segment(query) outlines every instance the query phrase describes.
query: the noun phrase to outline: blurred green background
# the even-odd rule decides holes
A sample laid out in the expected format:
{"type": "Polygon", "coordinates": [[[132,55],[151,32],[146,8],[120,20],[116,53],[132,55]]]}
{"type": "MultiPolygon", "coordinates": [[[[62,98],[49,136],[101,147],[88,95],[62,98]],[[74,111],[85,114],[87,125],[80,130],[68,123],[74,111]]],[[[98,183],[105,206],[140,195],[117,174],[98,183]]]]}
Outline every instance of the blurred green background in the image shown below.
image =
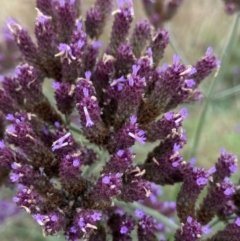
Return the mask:
{"type": "MultiPolygon", "coordinates": [[[[240,53],[239,26],[237,35],[230,52],[227,53],[227,60],[225,65],[221,66],[223,73],[218,81],[210,102],[200,141],[199,147],[195,156],[198,166],[202,166],[207,168],[211,167],[218,157],[220,148],[225,147],[228,151],[240,156],[240,93],[235,91],[240,89],[240,53]],[[236,94],[227,95],[227,92],[221,92],[230,89],[236,94]]],[[[229,16],[225,14],[223,4],[221,0],[210,1],[206,0],[197,1],[191,0],[184,0],[176,16],[166,26],[170,31],[170,38],[175,41],[177,46],[189,64],[193,64],[204,55],[208,46],[212,46],[215,54],[220,57],[222,51],[232,24],[234,20],[234,16],[229,16]]],[[[3,241],[59,240],[64,240],[61,238],[51,237],[43,238],[40,228],[32,219],[29,215],[24,213],[21,215],[7,220],[5,224],[0,226],[0,240],[3,241]]],[[[23,26],[27,26],[33,35],[34,19],[36,15],[35,4],[35,0],[1,0],[0,19],[0,26],[3,26],[6,18],[11,16],[19,21],[23,26]]],[[[184,123],[184,127],[187,132],[188,142],[183,151],[183,155],[186,159],[190,157],[196,129],[199,121],[205,100],[193,105],[188,105],[189,117],[184,123]]],[[[135,21],[146,18],[140,0],[134,0],[135,17],[135,21]]],[[[171,63],[174,52],[170,44],[166,51],[165,56],[161,63],[171,63]]],[[[205,96],[208,92],[214,74],[207,79],[201,87],[205,96]]],[[[153,147],[148,145],[146,148],[139,148],[137,154],[137,158],[142,160],[148,151],[153,147]]],[[[83,12],[84,16],[85,10],[89,8],[94,1],[92,0],[82,0],[83,12]]],[[[169,188],[170,192],[163,198],[173,200],[176,193],[175,188],[169,188]]],[[[110,21],[103,40],[107,42],[110,32],[111,22],[110,21]]],[[[11,194],[6,189],[2,189],[0,193],[2,197],[11,194]]]]}

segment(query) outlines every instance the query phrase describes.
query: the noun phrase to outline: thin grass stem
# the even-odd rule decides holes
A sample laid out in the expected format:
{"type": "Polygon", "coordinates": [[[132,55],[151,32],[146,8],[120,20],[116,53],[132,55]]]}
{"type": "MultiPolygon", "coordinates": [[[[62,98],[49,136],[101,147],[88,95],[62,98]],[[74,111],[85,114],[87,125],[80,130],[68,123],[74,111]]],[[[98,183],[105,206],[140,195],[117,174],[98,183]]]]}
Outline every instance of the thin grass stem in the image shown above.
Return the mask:
{"type": "MultiPolygon", "coordinates": [[[[223,73],[223,69],[221,67],[217,74],[213,77],[205,102],[196,130],[194,139],[193,144],[192,150],[190,154],[189,158],[194,157],[196,156],[200,142],[202,133],[202,130],[204,126],[207,114],[208,109],[211,102],[211,97],[216,85],[218,81],[221,77],[223,73]]],[[[237,33],[237,28],[239,24],[239,14],[237,14],[234,20],[229,34],[223,50],[220,58],[222,67],[223,66],[225,66],[225,63],[227,59],[226,57],[228,56],[231,51],[232,44],[234,40],[237,33]]]]}
{"type": "Polygon", "coordinates": [[[219,93],[215,93],[217,94],[213,95],[212,100],[215,100],[213,101],[217,100],[233,96],[234,95],[238,92],[240,92],[240,85],[238,85],[234,87],[226,90],[219,93]]]}

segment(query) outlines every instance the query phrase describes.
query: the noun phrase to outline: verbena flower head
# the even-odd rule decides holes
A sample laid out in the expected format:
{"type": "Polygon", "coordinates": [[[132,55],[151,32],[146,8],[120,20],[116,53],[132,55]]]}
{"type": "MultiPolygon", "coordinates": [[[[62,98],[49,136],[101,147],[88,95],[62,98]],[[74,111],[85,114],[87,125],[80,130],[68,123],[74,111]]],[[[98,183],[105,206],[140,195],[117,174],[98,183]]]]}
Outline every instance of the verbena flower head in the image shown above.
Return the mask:
{"type": "MultiPolygon", "coordinates": [[[[23,62],[19,64],[13,72],[0,78],[0,185],[10,180],[16,186],[17,192],[13,200],[17,206],[25,209],[42,228],[44,235],[64,234],[67,240],[107,240],[107,236],[112,236],[113,240],[132,240],[133,229],[137,232],[138,240],[147,241],[158,240],[158,233],[170,232],[179,241],[190,241],[199,240],[207,229],[206,225],[216,214],[224,218],[239,212],[239,192],[228,178],[236,171],[236,157],[223,150],[215,168],[208,170],[196,167],[193,161],[187,163],[180,153],[187,140],[185,132],[182,127],[184,119],[188,117],[186,107],[178,111],[172,110],[179,105],[196,99],[196,93],[200,94],[199,85],[219,64],[210,47],[202,59],[191,66],[185,66],[178,55],[174,56],[172,64],[159,64],[169,40],[169,33],[157,22],[139,21],[131,34],[130,29],[134,14],[134,7],[131,0],[117,0],[117,10],[113,12],[114,19],[109,43],[102,44],[98,39],[104,28],[113,9],[113,0],[97,0],[93,7],[87,11],[86,18],[80,16],[80,0],[37,0],[38,13],[35,24],[35,41],[33,41],[27,31],[13,20],[8,20],[7,24],[23,57],[23,62]],[[173,219],[176,210],[181,223],[177,231],[170,229],[140,208],[129,213],[123,208],[135,205],[147,210],[151,209],[173,219]],[[165,202],[161,200],[162,191],[159,185],[172,185],[179,182],[183,183],[176,202],[165,202]],[[155,142],[156,146],[139,165],[135,161],[136,151],[134,147],[138,143],[142,149],[147,142],[155,142]],[[197,198],[205,186],[209,186],[207,195],[200,206],[196,205],[197,198]],[[43,92],[43,86],[47,83],[52,86],[53,95],[48,99],[43,92]],[[151,27],[154,22],[156,29],[151,27]]],[[[224,235],[231,231],[232,238],[239,233],[239,219],[223,229],[224,235]]],[[[170,1],[164,10],[169,19],[181,1],[170,1]]],[[[161,1],[145,1],[149,12],[153,4],[161,4],[161,1]]]]}

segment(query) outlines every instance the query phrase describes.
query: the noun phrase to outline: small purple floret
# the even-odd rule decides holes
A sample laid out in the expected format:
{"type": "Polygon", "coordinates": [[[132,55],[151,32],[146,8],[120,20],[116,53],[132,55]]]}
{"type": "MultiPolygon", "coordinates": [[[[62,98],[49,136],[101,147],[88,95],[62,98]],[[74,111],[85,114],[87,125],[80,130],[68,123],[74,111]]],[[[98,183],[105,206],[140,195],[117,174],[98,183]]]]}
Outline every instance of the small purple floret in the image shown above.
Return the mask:
{"type": "Polygon", "coordinates": [[[15,120],[15,118],[13,114],[7,114],[6,116],[6,120],[13,121],[15,120]]]}
{"type": "Polygon", "coordinates": [[[93,48],[98,49],[102,47],[103,43],[102,41],[94,41],[92,44],[93,48]]]}
{"type": "Polygon", "coordinates": [[[175,168],[179,166],[179,162],[173,162],[172,164],[172,168],[173,167],[175,168]]]}
{"type": "Polygon", "coordinates": [[[111,183],[110,182],[110,177],[108,176],[106,176],[102,178],[102,183],[107,184],[111,183]]]}
{"type": "Polygon", "coordinates": [[[12,173],[10,176],[11,181],[13,182],[17,182],[19,179],[19,174],[16,173],[12,173]]]}
{"type": "Polygon", "coordinates": [[[207,56],[211,55],[213,51],[212,47],[208,47],[206,53],[207,56]]]}
{"type": "Polygon", "coordinates": [[[102,216],[102,213],[98,212],[94,212],[93,216],[92,214],[91,217],[94,221],[100,221],[102,216]]]}
{"type": "Polygon", "coordinates": [[[184,118],[184,119],[188,117],[188,115],[187,108],[182,108],[180,111],[181,116],[184,118]]]}
{"type": "Polygon", "coordinates": [[[140,219],[144,217],[145,215],[144,211],[142,210],[137,209],[136,211],[135,209],[135,213],[136,217],[140,218],[140,219]]]}
{"type": "Polygon", "coordinates": [[[16,164],[17,163],[12,163],[11,166],[12,169],[15,170],[18,168],[16,164]]]}
{"type": "Polygon", "coordinates": [[[208,181],[208,179],[203,177],[201,177],[197,179],[196,182],[198,186],[204,186],[208,181]]]}
{"type": "Polygon", "coordinates": [[[195,158],[191,158],[189,162],[192,166],[195,165],[196,161],[196,159],[195,158]]]}
{"type": "Polygon", "coordinates": [[[236,192],[231,188],[227,188],[224,192],[225,195],[228,196],[232,195],[232,194],[236,192]]]}
{"type": "Polygon", "coordinates": [[[89,97],[89,90],[86,88],[84,88],[83,91],[84,97],[87,98],[89,97]]]}
{"type": "Polygon", "coordinates": [[[59,51],[66,52],[68,52],[70,48],[70,46],[66,44],[62,43],[60,43],[58,47],[59,51]]]}
{"type": "Polygon", "coordinates": [[[132,68],[132,75],[135,76],[136,76],[140,68],[140,66],[138,65],[133,65],[132,68]]]}
{"type": "Polygon", "coordinates": [[[240,227],[240,217],[239,217],[235,220],[235,224],[240,227]]]}
{"type": "Polygon", "coordinates": [[[193,218],[189,216],[188,215],[187,222],[190,223],[193,221],[193,218]]]}
{"type": "Polygon", "coordinates": [[[192,79],[189,79],[185,80],[187,87],[190,88],[194,87],[196,84],[194,80],[192,79]]]}
{"type": "Polygon", "coordinates": [[[227,154],[226,153],[226,149],[222,147],[220,150],[221,155],[227,154]]]}
{"type": "Polygon", "coordinates": [[[117,153],[118,156],[120,157],[124,154],[124,150],[119,150],[117,153]]]}
{"type": "Polygon", "coordinates": [[[16,131],[15,126],[14,125],[10,125],[10,127],[9,125],[6,131],[9,133],[15,133],[16,131]]]}
{"type": "Polygon", "coordinates": [[[175,143],[174,146],[173,151],[176,152],[180,151],[181,147],[179,144],[175,143]]]}
{"type": "Polygon", "coordinates": [[[194,75],[193,74],[197,73],[197,69],[194,67],[192,67],[190,73],[190,75],[194,75]]]}
{"type": "Polygon", "coordinates": [[[133,116],[130,117],[130,122],[132,125],[136,123],[137,121],[137,117],[133,115],[133,116]]]}
{"type": "Polygon", "coordinates": [[[2,149],[6,147],[3,140],[0,140],[0,149],[2,149]]]}
{"type": "Polygon", "coordinates": [[[173,58],[173,63],[174,65],[178,65],[181,58],[180,56],[175,54],[173,58]]]}
{"type": "Polygon", "coordinates": [[[208,171],[209,176],[210,175],[216,172],[216,167],[211,167],[208,171]]]}
{"type": "Polygon", "coordinates": [[[43,227],[44,223],[45,216],[40,214],[37,214],[33,215],[33,217],[41,227],[42,225],[43,227]]]}
{"type": "Polygon", "coordinates": [[[82,40],[79,40],[77,44],[77,46],[79,49],[83,49],[82,48],[85,44],[86,43],[82,40]]]}
{"type": "Polygon", "coordinates": [[[56,90],[58,90],[60,87],[60,83],[55,81],[52,83],[52,88],[56,90]]]}
{"type": "Polygon", "coordinates": [[[88,80],[90,80],[92,74],[91,71],[86,71],[85,74],[85,78],[88,80]]]}
{"type": "Polygon", "coordinates": [[[202,232],[205,234],[210,234],[211,232],[211,230],[209,226],[207,225],[202,227],[202,232]]]}
{"type": "Polygon", "coordinates": [[[73,166],[75,167],[79,167],[80,165],[80,161],[77,159],[76,158],[73,162],[73,166]]]}
{"type": "Polygon", "coordinates": [[[20,199],[17,197],[13,197],[13,202],[18,203],[20,199]]]}
{"type": "Polygon", "coordinates": [[[128,81],[130,86],[133,86],[134,84],[134,80],[132,76],[128,78],[130,79],[128,81]]]}
{"type": "Polygon", "coordinates": [[[64,1],[66,0],[60,0],[59,3],[60,7],[63,7],[61,8],[65,7],[66,2],[64,1]]]}
{"type": "Polygon", "coordinates": [[[122,226],[124,227],[121,227],[120,232],[121,234],[125,234],[128,233],[128,228],[126,226],[122,226]]]}
{"type": "Polygon", "coordinates": [[[169,64],[165,63],[161,66],[163,67],[159,67],[157,70],[157,73],[160,74],[161,74],[161,73],[166,71],[168,67],[168,65],[169,64]]]}
{"type": "Polygon", "coordinates": [[[37,21],[43,25],[43,23],[44,25],[47,19],[46,16],[42,15],[41,15],[37,17],[37,21]]]}
{"type": "Polygon", "coordinates": [[[83,218],[80,218],[78,224],[80,228],[84,228],[86,226],[85,222],[83,218]]]}
{"type": "Polygon", "coordinates": [[[52,215],[51,217],[51,221],[56,222],[58,219],[57,215],[52,215]]]}
{"type": "Polygon", "coordinates": [[[232,173],[236,172],[237,168],[237,166],[235,165],[231,165],[230,167],[229,165],[229,169],[232,173]]]}
{"type": "Polygon", "coordinates": [[[150,46],[147,50],[147,53],[149,57],[152,57],[152,53],[153,55],[152,50],[150,46]]]}
{"type": "Polygon", "coordinates": [[[174,114],[172,112],[168,112],[164,114],[165,119],[169,121],[172,120],[174,114]]]}

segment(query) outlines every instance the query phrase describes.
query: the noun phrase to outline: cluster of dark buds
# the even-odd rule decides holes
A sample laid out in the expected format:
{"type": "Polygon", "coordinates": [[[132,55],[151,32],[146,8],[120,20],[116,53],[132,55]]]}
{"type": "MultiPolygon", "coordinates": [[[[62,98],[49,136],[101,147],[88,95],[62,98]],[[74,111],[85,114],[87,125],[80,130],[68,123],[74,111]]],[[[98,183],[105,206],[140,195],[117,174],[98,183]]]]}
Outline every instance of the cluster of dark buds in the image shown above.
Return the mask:
{"type": "Polygon", "coordinates": [[[163,0],[142,0],[142,1],[144,8],[145,11],[152,25],[156,28],[163,28],[163,24],[167,21],[171,20],[176,13],[183,0],[169,0],[171,1],[163,0]]]}
{"type": "MultiPolygon", "coordinates": [[[[158,66],[169,40],[168,31],[160,29],[154,30],[148,21],[141,21],[136,24],[131,37],[129,32],[134,13],[132,0],[117,0],[118,8],[113,14],[114,18],[110,40],[105,49],[98,39],[104,28],[113,9],[113,0],[97,0],[95,4],[86,14],[86,19],[80,18],[81,0],[37,0],[37,15],[35,27],[35,40],[33,41],[26,30],[13,20],[8,20],[7,24],[23,57],[23,62],[17,66],[14,72],[1,78],[0,99],[0,150],[0,183],[4,184],[10,178],[11,182],[16,184],[17,193],[13,199],[16,204],[30,213],[43,230],[44,235],[64,234],[67,240],[75,241],[79,240],[100,241],[110,240],[119,241],[131,240],[148,241],[164,240],[163,233],[168,232],[174,235],[176,241],[190,241],[201,240],[209,230],[207,225],[216,215],[224,221],[240,212],[240,194],[229,178],[232,173],[236,171],[236,157],[223,150],[216,166],[208,170],[196,167],[194,161],[185,162],[180,152],[187,140],[181,123],[188,115],[185,107],[177,112],[171,111],[180,104],[199,100],[202,96],[198,86],[214,69],[219,67],[219,63],[209,47],[204,57],[191,67],[181,63],[179,56],[174,56],[172,65],[165,64],[158,66]],[[176,210],[181,223],[177,230],[173,230],[149,215],[149,208],[172,218],[176,210]],[[183,183],[176,202],[162,202],[160,185],[172,185],[179,182],[183,183]],[[156,146],[139,166],[134,160],[137,149],[135,144],[143,145],[147,142],[155,142],[156,146]],[[205,186],[208,186],[208,192],[200,207],[196,205],[197,198],[205,186]],[[52,80],[53,98],[45,95],[43,90],[52,80]],[[130,209],[133,204],[140,208],[130,209]],[[130,207],[129,212],[123,207],[130,207]]],[[[225,240],[237,240],[240,233],[240,218],[227,224],[225,228],[207,240],[212,241],[225,240]]]]}
{"type": "Polygon", "coordinates": [[[225,5],[225,9],[226,13],[230,14],[234,14],[234,13],[239,11],[240,9],[240,1],[238,0],[223,0],[225,5]]]}

